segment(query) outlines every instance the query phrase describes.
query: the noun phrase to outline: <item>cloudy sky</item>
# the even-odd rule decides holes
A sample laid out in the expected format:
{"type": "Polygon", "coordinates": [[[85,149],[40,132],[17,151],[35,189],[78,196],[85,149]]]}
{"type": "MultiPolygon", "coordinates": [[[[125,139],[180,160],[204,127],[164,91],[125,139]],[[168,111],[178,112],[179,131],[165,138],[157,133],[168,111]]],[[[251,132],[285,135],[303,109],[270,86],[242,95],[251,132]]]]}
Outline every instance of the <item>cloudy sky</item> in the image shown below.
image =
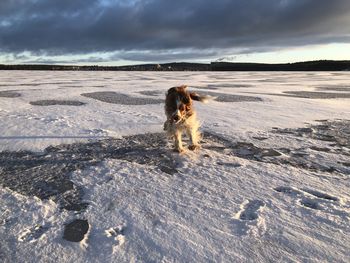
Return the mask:
{"type": "Polygon", "coordinates": [[[0,0],[0,63],[45,63],[113,65],[157,62],[187,61],[208,62],[218,60],[260,62],[288,62],[321,59],[350,59],[350,0],[344,0],[0,0]]]}

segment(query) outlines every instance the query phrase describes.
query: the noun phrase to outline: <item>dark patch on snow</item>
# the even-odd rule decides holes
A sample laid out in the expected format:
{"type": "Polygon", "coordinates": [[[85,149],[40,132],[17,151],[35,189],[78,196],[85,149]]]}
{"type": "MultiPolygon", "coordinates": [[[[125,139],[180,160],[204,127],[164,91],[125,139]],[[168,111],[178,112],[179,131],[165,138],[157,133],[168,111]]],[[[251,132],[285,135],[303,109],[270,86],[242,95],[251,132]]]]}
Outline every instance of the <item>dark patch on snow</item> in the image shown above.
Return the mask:
{"type": "Polygon", "coordinates": [[[259,97],[250,96],[238,95],[230,94],[214,92],[204,92],[203,95],[207,95],[215,97],[215,100],[219,102],[257,102],[264,101],[259,97]]]}
{"type": "Polygon", "coordinates": [[[330,121],[322,120],[321,124],[308,125],[306,128],[290,129],[280,129],[276,128],[271,132],[293,137],[302,137],[310,139],[308,143],[314,143],[314,145],[309,145],[299,149],[294,149],[286,153],[290,157],[279,160],[271,160],[275,163],[288,164],[297,167],[314,171],[322,171],[331,173],[336,172],[342,173],[348,175],[350,174],[350,170],[345,166],[340,165],[342,162],[334,163],[325,163],[324,159],[310,155],[310,150],[317,151],[322,155],[327,155],[328,153],[337,154],[343,158],[348,158],[350,155],[350,120],[340,120],[330,121]],[[320,140],[321,141],[328,143],[328,147],[319,147],[320,140]]]}
{"type": "Polygon", "coordinates": [[[0,91],[0,97],[10,98],[14,98],[22,96],[21,95],[21,94],[15,91],[10,91],[11,90],[7,91],[0,91]]]}
{"type": "Polygon", "coordinates": [[[287,91],[282,93],[288,94],[291,97],[305,98],[314,99],[324,99],[343,98],[350,98],[350,93],[340,93],[322,92],[303,91],[287,91]]]}
{"type": "Polygon", "coordinates": [[[178,172],[176,168],[171,166],[167,166],[166,164],[164,165],[160,165],[159,168],[162,172],[166,173],[171,175],[174,174],[178,172]]]}
{"type": "Polygon", "coordinates": [[[239,218],[240,220],[249,221],[255,220],[258,219],[258,212],[260,208],[260,207],[265,206],[265,203],[263,201],[259,200],[251,200],[244,206],[244,210],[240,213],[239,218]]]}
{"type": "Polygon", "coordinates": [[[125,227],[127,226],[121,225],[114,228],[111,228],[107,230],[106,231],[107,235],[110,236],[114,236],[123,235],[124,237],[127,228],[125,227]]]}
{"type": "Polygon", "coordinates": [[[317,87],[317,90],[326,91],[335,91],[346,92],[350,92],[350,86],[345,86],[347,87],[341,86],[328,86],[326,87],[317,87]]]}
{"type": "Polygon", "coordinates": [[[280,193],[288,194],[293,195],[297,195],[302,193],[300,191],[290,187],[286,186],[280,186],[275,188],[274,189],[274,190],[280,193]]]}
{"type": "Polygon", "coordinates": [[[40,106],[48,106],[57,105],[74,106],[81,106],[87,104],[79,101],[65,100],[39,100],[37,101],[30,102],[31,105],[40,106]]]}
{"type": "Polygon", "coordinates": [[[228,167],[236,168],[241,167],[241,164],[237,163],[220,162],[217,162],[218,165],[220,165],[228,167]]]}
{"type": "Polygon", "coordinates": [[[325,156],[329,151],[318,148],[319,140],[323,141],[332,142],[331,148],[330,152],[342,155],[346,157],[350,155],[350,121],[346,120],[339,120],[337,121],[325,121],[321,124],[311,125],[308,127],[293,129],[284,129],[274,128],[272,132],[280,134],[284,136],[301,137],[306,137],[314,139],[315,144],[304,148],[291,149],[285,148],[275,148],[277,149],[259,147],[250,142],[238,142],[213,133],[205,132],[203,142],[204,147],[222,153],[231,154],[245,159],[282,165],[290,165],[297,168],[304,169],[317,172],[318,171],[331,173],[336,172],[348,175],[350,174],[350,169],[340,163],[327,163],[321,158],[309,154],[311,150],[324,150],[318,153],[325,156]]]}
{"type": "MultiPolygon", "coordinates": [[[[320,204],[320,199],[323,199],[328,202],[335,202],[339,201],[339,198],[319,191],[308,188],[305,188],[301,190],[296,189],[286,186],[280,186],[275,188],[274,189],[274,190],[280,193],[289,195],[290,196],[301,205],[307,208],[313,209],[316,210],[321,210],[322,208],[320,204]],[[308,197],[308,195],[311,195],[317,198],[314,199],[308,197]]],[[[327,202],[323,204],[327,205],[327,202]]]]}
{"type": "Polygon", "coordinates": [[[350,162],[339,162],[346,167],[350,167],[350,162]]]}
{"type": "Polygon", "coordinates": [[[222,152],[224,151],[229,152],[234,155],[245,159],[258,160],[262,161],[265,157],[270,157],[279,156],[282,154],[277,151],[273,149],[265,148],[260,148],[256,146],[252,143],[244,142],[235,142],[212,133],[204,132],[203,137],[204,137],[203,142],[206,145],[208,145],[207,148],[218,152],[222,152]]]}
{"type": "MultiPolygon", "coordinates": [[[[57,89],[71,88],[80,88],[83,86],[79,85],[62,85],[61,87],[60,85],[60,88],[57,89]]],[[[97,86],[93,86],[91,87],[95,87],[97,86]]]]}
{"type": "Polygon", "coordinates": [[[216,90],[219,88],[215,87],[213,86],[215,85],[208,85],[204,87],[202,86],[191,86],[191,88],[193,88],[201,90],[216,90]]]}
{"type": "Polygon", "coordinates": [[[38,86],[42,84],[34,83],[28,83],[26,84],[0,84],[0,86],[7,87],[11,87],[26,86],[38,86]]]}
{"type": "Polygon", "coordinates": [[[335,197],[325,193],[311,189],[303,189],[304,192],[308,192],[307,193],[319,198],[327,200],[335,201],[339,201],[339,198],[335,197]]]}
{"type": "MultiPolygon", "coordinates": [[[[61,208],[69,210],[80,211],[84,210],[88,204],[83,201],[83,189],[74,184],[70,178],[72,172],[97,165],[106,159],[118,159],[145,165],[160,172],[172,175],[178,173],[179,161],[178,154],[172,152],[168,145],[167,139],[164,133],[153,133],[128,136],[119,139],[111,138],[85,143],[65,144],[46,148],[44,152],[40,154],[27,151],[13,152],[0,152],[0,184],[24,195],[36,196],[42,199],[50,199],[59,204],[61,208]]],[[[289,165],[297,168],[320,172],[350,174],[350,169],[345,160],[350,154],[350,121],[325,121],[320,124],[298,129],[281,129],[277,128],[272,132],[283,136],[296,137],[305,136],[315,140],[314,146],[318,145],[320,139],[326,137],[332,141],[331,154],[321,150],[317,156],[309,155],[307,151],[314,151],[309,146],[297,149],[277,148],[263,148],[248,142],[235,141],[229,138],[210,132],[203,132],[202,150],[213,151],[223,154],[227,154],[254,161],[272,163],[278,165],[289,165]],[[338,162],[326,163],[327,158],[320,158],[320,155],[335,154],[339,154],[338,162]]],[[[217,163],[217,165],[239,168],[235,163],[217,163]]]]}
{"type": "Polygon", "coordinates": [[[268,137],[267,137],[253,136],[255,137],[251,137],[256,140],[263,141],[268,139],[268,137]]]}
{"type": "Polygon", "coordinates": [[[319,211],[320,207],[317,201],[316,200],[308,199],[310,198],[305,198],[300,201],[300,204],[308,208],[314,209],[319,211]]]}
{"type": "Polygon", "coordinates": [[[254,85],[246,84],[238,84],[223,83],[221,84],[210,84],[206,86],[208,87],[197,87],[195,88],[210,89],[208,90],[212,89],[215,90],[221,88],[235,88],[233,89],[240,88],[248,88],[253,86],[254,85]]]}
{"type": "Polygon", "coordinates": [[[289,154],[293,157],[300,158],[304,158],[310,155],[310,154],[305,152],[299,151],[293,151],[289,154]]]}
{"type": "MultiPolygon", "coordinates": [[[[322,120],[321,124],[315,124],[305,128],[291,129],[281,129],[277,128],[272,132],[282,134],[289,134],[294,136],[301,137],[311,138],[311,139],[324,141],[333,143],[329,146],[336,147],[337,152],[343,154],[348,155],[346,149],[341,149],[344,147],[350,149],[350,120],[342,120],[330,121],[322,120]]],[[[312,150],[313,149],[317,149],[318,146],[313,146],[312,150]]]]}
{"type": "Polygon", "coordinates": [[[266,79],[260,79],[256,81],[261,82],[268,82],[275,83],[279,82],[280,83],[286,81],[282,78],[278,78],[272,79],[273,78],[268,78],[266,79]]]}
{"type": "Polygon", "coordinates": [[[50,228],[46,226],[37,225],[27,231],[22,235],[19,237],[19,241],[24,242],[30,242],[34,241],[39,238],[50,228]]]}
{"type": "Polygon", "coordinates": [[[76,81],[59,82],[54,82],[32,83],[28,83],[12,84],[0,84],[0,86],[12,86],[19,87],[17,86],[26,87],[32,87],[44,85],[53,85],[70,84],[74,84],[80,81],[78,80],[76,81]]]}
{"type": "Polygon", "coordinates": [[[75,171],[99,164],[102,161],[106,159],[119,159],[137,163],[156,167],[161,171],[168,174],[173,174],[177,173],[177,163],[173,153],[168,149],[165,134],[161,133],[155,133],[151,134],[143,134],[125,137],[121,139],[117,139],[111,138],[95,142],[68,144],[47,147],[43,154],[37,154],[29,151],[11,152],[0,152],[0,184],[22,194],[30,196],[36,196],[42,199],[51,199],[60,204],[60,207],[69,210],[80,211],[85,209],[88,204],[82,201],[83,191],[80,187],[74,185],[70,178],[70,174],[75,171]]]}
{"type": "MultiPolygon", "coordinates": [[[[146,98],[132,97],[126,94],[110,91],[105,91],[101,92],[84,93],[80,95],[109,103],[125,105],[138,105],[157,104],[164,103],[164,99],[146,98]]],[[[258,97],[246,96],[221,93],[211,92],[204,92],[200,95],[209,95],[215,97],[215,100],[219,102],[233,102],[254,101],[262,101],[262,99],[258,97]]],[[[158,96],[160,91],[141,91],[138,93],[148,96],[158,96]]]]}
{"type": "Polygon", "coordinates": [[[80,211],[86,208],[87,204],[82,202],[81,198],[83,194],[81,189],[73,184],[69,179],[69,174],[77,169],[81,169],[89,165],[96,164],[88,157],[79,156],[73,157],[74,153],[65,151],[55,152],[52,147],[48,147],[44,153],[39,155],[34,153],[25,151],[17,152],[0,152],[0,184],[22,194],[30,196],[36,196],[41,199],[46,199],[50,198],[54,201],[60,204],[61,207],[70,210],[80,211]]]}
{"type": "Polygon", "coordinates": [[[165,94],[165,90],[164,92],[159,90],[147,90],[143,91],[137,92],[143,95],[150,96],[158,96],[164,94],[165,94]]]}
{"type": "Polygon", "coordinates": [[[311,146],[310,149],[315,150],[313,151],[326,152],[330,152],[331,150],[330,148],[326,147],[311,146]]]}
{"type": "Polygon", "coordinates": [[[156,104],[160,104],[164,102],[164,99],[144,98],[136,97],[132,97],[126,94],[108,91],[102,91],[104,92],[99,92],[85,93],[81,94],[81,95],[86,97],[95,99],[103,102],[115,104],[128,105],[141,105],[156,104]]]}
{"type": "MultiPolygon", "coordinates": [[[[55,85],[70,84],[74,84],[78,82],[80,82],[80,80],[73,80],[73,81],[57,82],[46,82],[33,84],[36,85],[55,85]]],[[[22,84],[25,85],[29,85],[27,84],[22,84]]]]}
{"type": "Polygon", "coordinates": [[[72,222],[66,225],[65,226],[63,237],[65,240],[73,242],[79,242],[84,239],[86,233],[88,232],[89,228],[89,224],[87,220],[77,219],[72,222]]]}

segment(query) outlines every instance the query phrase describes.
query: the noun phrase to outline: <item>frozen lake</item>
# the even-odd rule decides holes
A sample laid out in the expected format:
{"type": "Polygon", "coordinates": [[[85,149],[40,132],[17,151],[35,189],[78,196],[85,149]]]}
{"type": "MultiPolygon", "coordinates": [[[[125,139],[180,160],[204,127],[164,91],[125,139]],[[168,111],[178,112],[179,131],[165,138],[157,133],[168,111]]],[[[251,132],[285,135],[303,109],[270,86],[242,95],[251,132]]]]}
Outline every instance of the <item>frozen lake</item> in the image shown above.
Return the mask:
{"type": "Polygon", "coordinates": [[[305,261],[350,262],[350,73],[346,72],[103,72],[59,71],[0,71],[0,237],[0,260],[6,262],[204,262],[210,261],[237,262],[305,261]],[[202,149],[196,153],[190,152],[180,155],[174,153],[162,129],[165,118],[163,101],[168,88],[186,83],[192,91],[217,97],[208,104],[195,103],[203,134],[202,149]]]}

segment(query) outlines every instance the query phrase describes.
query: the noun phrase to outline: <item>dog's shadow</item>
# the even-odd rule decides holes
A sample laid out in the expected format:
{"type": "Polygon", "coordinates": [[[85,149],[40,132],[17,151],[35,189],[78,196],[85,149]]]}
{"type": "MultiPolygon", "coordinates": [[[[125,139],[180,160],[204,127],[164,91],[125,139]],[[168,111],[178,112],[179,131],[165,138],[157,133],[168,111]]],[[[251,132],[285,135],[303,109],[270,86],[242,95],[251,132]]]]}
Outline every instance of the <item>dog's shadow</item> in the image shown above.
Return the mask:
{"type": "Polygon", "coordinates": [[[97,165],[107,159],[118,159],[145,165],[152,166],[169,175],[172,175],[178,172],[177,168],[182,159],[168,147],[167,139],[164,133],[150,133],[127,136],[120,139],[110,138],[84,143],[65,144],[47,147],[44,152],[40,154],[28,151],[24,151],[10,152],[11,151],[0,152],[0,184],[24,195],[32,196],[36,196],[42,199],[51,199],[60,204],[60,207],[68,210],[79,211],[83,210],[87,207],[86,203],[82,202],[83,191],[70,180],[70,174],[77,170],[97,165]]]}
{"type": "MultiPolygon", "coordinates": [[[[240,142],[205,130],[201,144],[202,148],[198,153],[187,150],[184,154],[175,153],[172,148],[172,144],[164,133],[152,133],[127,136],[120,139],[110,138],[84,143],[63,144],[46,148],[44,152],[40,154],[27,151],[12,152],[8,151],[0,152],[0,184],[24,195],[36,196],[42,199],[51,199],[60,204],[60,207],[68,210],[79,211],[83,210],[89,205],[82,201],[83,191],[71,181],[70,176],[74,171],[97,165],[107,159],[118,159],[145,165],[171,176],[177,174],[183,166],[188,161],[188,157],[199,158],[214,153],[228,155],[260,162],[267,162],[279,165],[290,165],[305,169],[328,172],[332,172],[329,167],[319,163],[319,161],[286,153],[283,149],[261,148],[249,142],[240,142]]],[[[348,168],[344,165],[338,164],[337,171],[348,174],[348,168]]]]}

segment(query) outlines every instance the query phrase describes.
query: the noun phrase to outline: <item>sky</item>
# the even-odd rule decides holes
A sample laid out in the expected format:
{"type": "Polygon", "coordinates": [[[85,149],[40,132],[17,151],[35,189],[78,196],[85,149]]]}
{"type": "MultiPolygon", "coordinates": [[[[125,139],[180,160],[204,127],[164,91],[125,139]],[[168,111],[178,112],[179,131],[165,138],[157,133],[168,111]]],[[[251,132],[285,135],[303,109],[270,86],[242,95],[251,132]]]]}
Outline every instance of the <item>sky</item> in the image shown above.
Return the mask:
{"type": "Polygon", "coordinates": [[[344,0],[175,0],[15,0],[0,0],[0,64],[67,64],[90,65],[119,65],[149,63],[161,63],[177,61],[198,62],[224,61],[237,62],[256,62],[275,63],[325,59],[350,60],[350,0],[344,0]]]}

